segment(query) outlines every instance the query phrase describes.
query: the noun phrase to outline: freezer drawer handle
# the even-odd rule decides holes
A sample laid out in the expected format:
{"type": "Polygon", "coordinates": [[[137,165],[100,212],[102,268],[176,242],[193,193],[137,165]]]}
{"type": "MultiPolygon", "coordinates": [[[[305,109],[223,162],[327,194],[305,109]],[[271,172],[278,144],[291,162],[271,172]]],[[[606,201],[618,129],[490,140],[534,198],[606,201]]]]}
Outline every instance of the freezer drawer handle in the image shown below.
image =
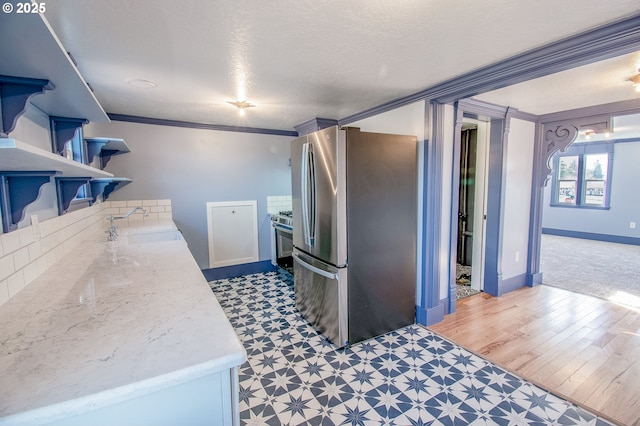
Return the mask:
{"type": "Polygon", "coordinates": [[[338,273],[331,273],[322,269],[316,267],[306,262],[300,258],[299,254],[295,253],[293,255],[293,259],[297,262],[302,266],[311,271],[327,278],[335,280],[338,280],[338,273]]]}

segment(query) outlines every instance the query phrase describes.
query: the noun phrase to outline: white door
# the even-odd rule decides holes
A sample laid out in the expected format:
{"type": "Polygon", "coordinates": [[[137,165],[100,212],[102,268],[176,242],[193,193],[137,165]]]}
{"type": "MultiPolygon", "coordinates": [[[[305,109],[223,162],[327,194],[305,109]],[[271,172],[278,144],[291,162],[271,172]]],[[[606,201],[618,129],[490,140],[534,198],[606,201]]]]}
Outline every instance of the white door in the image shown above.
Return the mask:
{"type": "Polygon", "coordinates": [[[486,197],[488,181],[487,177],[488,173],[489,129],[491,123],[478,121],[477,136],[476,179],[475,192],[476,208],[474,214],[474,228],[472,263],[472,268],[471,287],[476,290],[483,290],[484,267],[486,230],[486,220],[487,208],[486,197]]]}
{"type": "Polygon", "coordinates": [[[253,201],[207,202],[207,213],[209,248],[209,264],[210,268],[255,262],[259,261],[258,246],[257,203],[254,199],[253,201]]]}

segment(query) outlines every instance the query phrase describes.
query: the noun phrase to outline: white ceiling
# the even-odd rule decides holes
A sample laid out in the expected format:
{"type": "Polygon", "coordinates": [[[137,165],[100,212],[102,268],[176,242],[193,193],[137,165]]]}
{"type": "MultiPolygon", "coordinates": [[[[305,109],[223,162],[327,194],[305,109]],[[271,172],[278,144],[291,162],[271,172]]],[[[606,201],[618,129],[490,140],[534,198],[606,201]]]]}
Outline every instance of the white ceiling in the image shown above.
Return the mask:
{"type": "MultiPolygon", "coordinates": [[[[639,13],[638,0],[548,0],[526,1],[500,0],[469,1],[405,0],[293,0],[273,2],[260,0],[59,0],[47,3],[46,17],[68,51],[72,52],[80,70],[107,112],[156,118],[225,125],[290,130],[298,124],[315,117],[339,119],[422,90],[443,81],[540,46],[639,13]],[[227,101],[246,100],[256,105],[242,119],[227,101]],[[155,81],[157,88],[140,90],[126,83],[133,78],[155,81]]],[[[637,97],[625,79],[637,69],[640,56],[636,53],[475,97],[538,114],[637,97]]]]}

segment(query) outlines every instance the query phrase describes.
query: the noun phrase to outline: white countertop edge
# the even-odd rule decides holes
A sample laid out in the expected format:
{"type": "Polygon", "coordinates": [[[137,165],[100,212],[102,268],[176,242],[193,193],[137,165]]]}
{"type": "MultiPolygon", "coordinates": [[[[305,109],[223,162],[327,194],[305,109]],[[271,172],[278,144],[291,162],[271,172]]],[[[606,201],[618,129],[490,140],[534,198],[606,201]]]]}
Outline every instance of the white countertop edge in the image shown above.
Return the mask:
{"type": "Polygon", "coordinates": [[[242,365],[247,359],[245,349],[240,350],[223,357],[143,380],[78,398],[34,409],[0,418],[0,425],[41,425],[78,415],[159,391],[242,365]]]}

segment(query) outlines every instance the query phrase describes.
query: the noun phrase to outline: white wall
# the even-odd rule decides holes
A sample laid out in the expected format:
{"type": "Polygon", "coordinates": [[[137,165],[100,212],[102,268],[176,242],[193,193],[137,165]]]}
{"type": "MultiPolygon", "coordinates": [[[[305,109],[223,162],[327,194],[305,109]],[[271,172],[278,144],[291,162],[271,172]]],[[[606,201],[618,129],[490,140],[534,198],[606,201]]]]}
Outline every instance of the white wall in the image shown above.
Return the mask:
{"type": "Polygon", "coordinates": [[[209,267],[206,209],[206,202],[258,200],[259,260],[270,260],[270,234],[272,230],[267,212],[267,196],[291,195],[290,169],[289,165],[291,137],[233,132],[227,132],[114,121],[108,124],[94,123],[85,126],[85,136],[123,138],[131,149],[130,153],[113,156],[105,169],[117,176],[131,178],[133,182],[111,194],[110,200],[172,199],[173,220],[182,231],[190,249],[200,268],[205,269],[209,267]]]}
{"type": "Polygon", "coordinates": [[[506,175],[505,179],[503,236],[502,259],[502,266],[503,280],[527,273],[527,261],[532,177],[535,134],[535,123],[518,119],[511,119],[508,138],[506,175]]]}
{"type": "Polygon", "coordinates": [[[419,141],[423,141],[425,130],[424,126],[425,116],[425,105],[424,101],[419,101],[381,114],[348,124],[348,126],[361,128],[362,131],[383,133],[400,134],[416,136],[419,141]]]}

